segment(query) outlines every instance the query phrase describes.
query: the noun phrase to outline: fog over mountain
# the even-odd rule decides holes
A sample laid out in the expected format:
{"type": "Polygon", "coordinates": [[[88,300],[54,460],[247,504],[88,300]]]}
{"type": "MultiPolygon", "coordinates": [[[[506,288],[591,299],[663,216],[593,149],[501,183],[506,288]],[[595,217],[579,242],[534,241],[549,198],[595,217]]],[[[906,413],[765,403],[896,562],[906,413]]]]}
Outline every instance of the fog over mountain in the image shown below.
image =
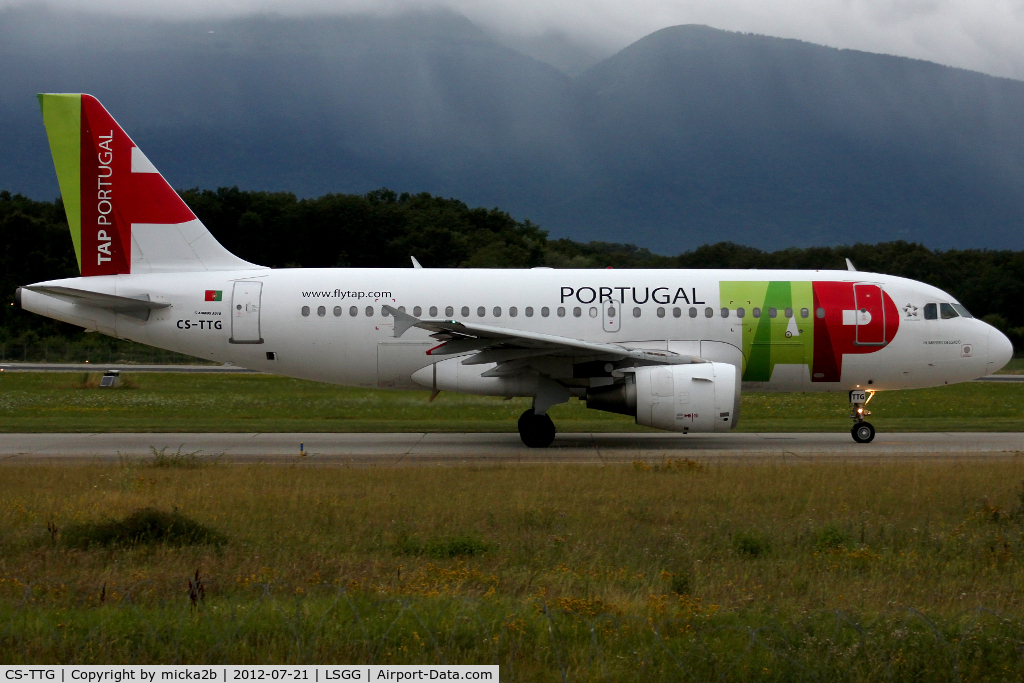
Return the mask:
{"type": "Polygon", "coordinates": [[[38,198],[56,197],[57,185],[34,93],[91,92],[102,101],[174,186],[285,190],[306,196],[381,188],[455,196],[472,205],[497,206],[538,223],[556,236],[631,242],[670,254],[704,243],[728,239],[765,248],[905,239],[937,247],[1024,247],[1024,83],[904,58],[828,48],[802,42],[683,25],[658,31],[603,60],[557,35],[527,44],[499,38],[451,11],[411,12],[394,16],[252,17],[178,22],[50,13],[42,8],[0,10],[0,187],[38,198]]]}

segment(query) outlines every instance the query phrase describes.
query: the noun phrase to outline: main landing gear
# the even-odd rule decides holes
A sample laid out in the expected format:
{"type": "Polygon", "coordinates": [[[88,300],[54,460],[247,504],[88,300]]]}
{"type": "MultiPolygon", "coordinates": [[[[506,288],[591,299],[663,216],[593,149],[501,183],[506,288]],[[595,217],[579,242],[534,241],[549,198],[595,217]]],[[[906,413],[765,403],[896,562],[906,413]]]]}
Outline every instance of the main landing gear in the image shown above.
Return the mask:
{"type": "Polygon", "coordinates": [[[851,430],[851,434],[854,440],[858,443],[869,443],[875,438],[875,427],[863,418],[872,413],[864,408],[874,395],[873,391],[868,392],[864,391],[852,391],[850,394],[850,400],[853,407],[853,411],[850,417],[854,420],[854,424],[851,430]]]}
{"type": "Polygon", "coordinates": [[[545,448],[551,445],[555,437],[556,429],[548,414],[536,415],[534,409],[532,408],[523,413],[518,421],[518,429],[523,443],[529,448],[545,448]]]}

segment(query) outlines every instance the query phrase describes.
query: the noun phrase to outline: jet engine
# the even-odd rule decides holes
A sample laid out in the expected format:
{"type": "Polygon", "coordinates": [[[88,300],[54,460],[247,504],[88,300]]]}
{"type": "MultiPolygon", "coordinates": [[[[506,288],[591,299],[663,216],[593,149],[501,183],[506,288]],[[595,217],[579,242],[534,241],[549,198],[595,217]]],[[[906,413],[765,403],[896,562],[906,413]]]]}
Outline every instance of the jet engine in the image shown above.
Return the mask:
{"type": "Polygon", "coordinates": [[[736,378],[736,368],[733,364],[709,362],[666,366],[637,367],[626,375],[623,384],[587,389],[587,407],[635,416],[637,424],[678,432],[720,432],[732,429],[738,417],[739,395],[736,378]]]}

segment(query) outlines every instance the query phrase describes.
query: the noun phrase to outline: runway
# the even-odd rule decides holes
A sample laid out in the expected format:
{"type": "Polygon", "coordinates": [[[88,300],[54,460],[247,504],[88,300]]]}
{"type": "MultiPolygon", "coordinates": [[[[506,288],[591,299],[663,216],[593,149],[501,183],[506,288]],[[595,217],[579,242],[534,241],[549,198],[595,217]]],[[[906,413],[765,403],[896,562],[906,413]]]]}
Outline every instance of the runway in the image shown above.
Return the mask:
{"type": "Polygon", "coordinates": [[[115,370],[124,373],[197,373],[262,374],[258,371],[231,365],[211,365],[127,364],[79,363],[0,363],[0,372],[104,372],[110,370],[115,370]]]}
{"type": "Polygon", "coordinates": [[[524,447],[515,433],[306,433],[164,433],[4,434],[0,439],[0,464],[117,462],[122,458],[149,458],[164,449],[165,454],[195,453],[200,457],[218,457],[223,463],[247,463],[373,466],[460,464],[528,464],[561,463],[594,464],[629,463],[638,460],[656,462],[670,457],[725,462],[764,460],[785,462],[965,459],[981,460],[1024,458],[1024,433],[880,433],[871,444],[855,444],[848,432],[830,433],[625,434],[587,433],[560,434],[551,448],[537,450],[524,447]]]}
{"type": "MultiPolygon", "coordinates": [[[[9,363],[0,363],[0,372],[101,372],[109,370],[116,370],[123,373],[206,373],[255,374],[263,374],[262,372],[232,365],[171,365],[159,364],[145,365],[139,364],[31,363],[11,362],[9,363]]],[[[975,379],[974,382],[1024,382],[1024,375],[1005,374],[1001,375],[991,375],[975,379]]]]}

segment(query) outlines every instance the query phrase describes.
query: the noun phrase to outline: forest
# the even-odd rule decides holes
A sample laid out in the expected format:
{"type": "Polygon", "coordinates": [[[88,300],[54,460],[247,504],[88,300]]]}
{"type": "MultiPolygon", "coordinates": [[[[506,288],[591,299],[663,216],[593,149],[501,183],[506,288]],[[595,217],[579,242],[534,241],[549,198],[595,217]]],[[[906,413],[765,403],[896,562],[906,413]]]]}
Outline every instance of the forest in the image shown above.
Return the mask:
{"type": "MultiPolygon", "coordinates": [[[[789,248],[771,252],[727,242],[716,242],[713,233],[699,246],[682,245],[678,255],[659,255],[637,245],[552,239],[540,226],[496,208],[472,208],[457,199],[379,189],[365,194],[331,194],[301,200],[295,194],[240,190],[236,187],[213,190],[189,189],[180,194],[224,247],[248,261],[277,268],[304,267],[411,267],[409,256],[414,256],[426,267],[521,268],[539,266],[562,268],[643,268],[844,269],[848,257],[859,270],[892,274],[926,282],[949,292],[975,314],[1009,334],[1018,352],[1024,351],[1024,251],[969,249],[931,250],[920,244],[902,241],[829,247],[789,248]]],[[[61,200],[37,201],[2,190],[0,198],[0,344],[21,344],[80,339],[81,329],[22,311],[13,305],[16,286],[79,274],[61,200]]]]}

